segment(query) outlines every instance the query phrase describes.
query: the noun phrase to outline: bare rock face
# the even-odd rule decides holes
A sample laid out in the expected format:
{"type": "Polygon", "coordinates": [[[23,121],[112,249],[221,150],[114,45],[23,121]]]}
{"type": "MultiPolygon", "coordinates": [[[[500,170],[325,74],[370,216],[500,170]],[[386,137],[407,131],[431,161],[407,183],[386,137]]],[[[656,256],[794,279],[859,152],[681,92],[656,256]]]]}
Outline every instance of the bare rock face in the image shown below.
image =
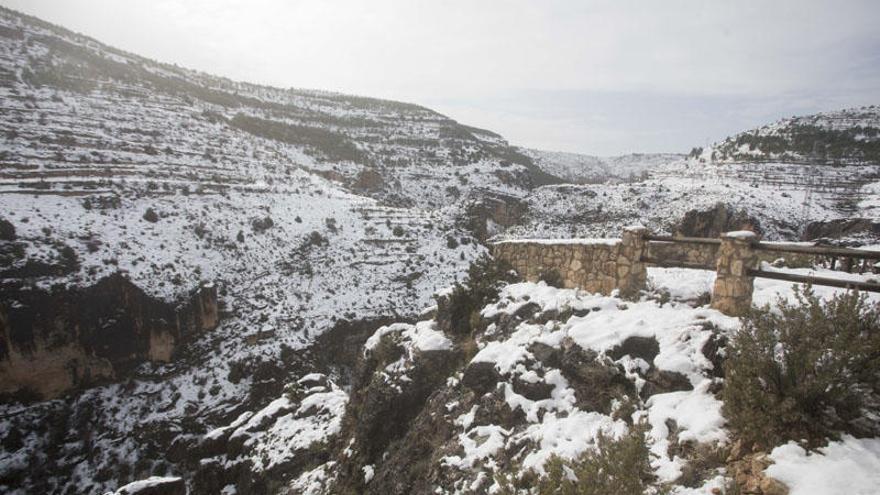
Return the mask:
{"type": "MultiPolygon", "coordinates": [[[[350,448],[353,454],[341,456],[338,460],[336,492],[345,493],[373,493],[364,486],[363,467],[379,462],[388,446],[415,430],[411,423],[418,418],[430,399],[460,363],[457,350],[447,350],[415,351],[411,357],[405,357],[408,353],[390,338],[386,336],[379,345],[358,363],[350,402],[343,423],[343,430],[351,436],[350,448]]],[[[433,425],[415,429],[427,432],[439,428],[439,422],[429,421],[433,425]]],[[[410,490],[396,491],[388,489],[381,493],[410,493],[410,490]]],[[[398,486],[399,479],[388,486],[398,486]]]]}
{"type": "Polygon", "coordinates": [[[826,221],[818,221],[808,224],[803,235],[803,240],[808,241],[820,239],[836,239],[850,237],[856,237],[874,239],[880,238],[880,222],[865,218],[849,218],[845,219],[838,219],[826,221]]]}
{"type": "Polygon", "coordinates": [[[787,486],[774,478],[767,476],[764,471],[772,462],[767,454],[763,452],[746,453],[742,443],[737,441],[731,449],[731,453],[727,461],[729,471],[733,478],[739,493],[754,495],[788,495],[789,491],[787,486]]]}
{"type": "Polygon", "coordinates": [[[613,401],[618,397],[635,395],[635,386],[627,379],[623,370],[609,361],[603,360],[595,351],[584,349],[572,343],[568,343],[564,348],[561,358],[561,371],[574,390],[577,401],[577,407],[586,411],[596,411],[605,414],[610,413],[613,401]]]}
{"type": "Polygon", "coordinates": [[[176,346],[189,335],[216,327],[218,322],[217,290],[211,285],[198,288],[182,306],[153,299],[120,274],[114,274],[87,288],[56,288],[46,291],[13,286],[0,287],[0,395],[18,394],[19,398],[55,398],[70,390],[118,378],[145,360],[166,362],[172,359],[176,346]]]}
{"type": "Polygon", "coordinates": [[[694,210],[688,211],[676,229],[676,234],[682,236],[716,238],[725,232],[744,230],[749,230],[761,236],[763,232],[759,221],[743,209],[733,210],[723,203],[717,203],[713,208],[704,211],[694,210]]]}
{"type": "Polygon", "coordinates": [[[510,196],[496,195],[484,197],[477,201],[470,204],[467,209],[468,226],[478,240],[485,241],[496,233],[491,228],[492,223],[505,227],[511,226],[519,223],[528,211],[527,205],[523,201],[510,196]]]}
{"type": "Polygon", "coordinates": [[[12,241],[16,239],[16,231],[14,225],[10,222],[4,218],[0,217],[0,240],[7,241],[12,241]]]}
{"type": "Polygon", "coordinates": [[[355,190],[367,192],[377,192],[382,190],[385,185],[384,179],[380,172],[371,168],[364,168],[358,175],[352,186],[355,190]]]}

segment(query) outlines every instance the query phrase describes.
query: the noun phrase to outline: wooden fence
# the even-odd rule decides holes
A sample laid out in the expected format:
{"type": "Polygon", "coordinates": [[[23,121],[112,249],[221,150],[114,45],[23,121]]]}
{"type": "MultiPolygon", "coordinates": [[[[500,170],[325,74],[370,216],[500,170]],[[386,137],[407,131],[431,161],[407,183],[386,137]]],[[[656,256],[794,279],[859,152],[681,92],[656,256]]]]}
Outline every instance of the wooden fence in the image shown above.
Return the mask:
{"type": "Polygon", "coordinates": [[[712,306],[728,314],[737,315],[745,314],[751,305],[754,278],[765,278],[807,284],[828,286],[872,292],[880,292],[880,283],[865,281],[858,281],[761,269],[758,263],[759,253],[763,252],[787,254],[792,253],[820,257],[871,260],[880,260],[880,252],[856,249],[826,246],[808,246],[797,244],[774,243],[757,241],[755,235],[747,232],[734,232],[725,234],[719,239],[646,235],[645,240],[659,242],[705,244],[718,245],[719,249],[715,266],[678,260],[664,260],[643,256],[639,259],[643,263],[655,266],[710,270],[716,271],[716,281],[712,297],[712,306]]]}

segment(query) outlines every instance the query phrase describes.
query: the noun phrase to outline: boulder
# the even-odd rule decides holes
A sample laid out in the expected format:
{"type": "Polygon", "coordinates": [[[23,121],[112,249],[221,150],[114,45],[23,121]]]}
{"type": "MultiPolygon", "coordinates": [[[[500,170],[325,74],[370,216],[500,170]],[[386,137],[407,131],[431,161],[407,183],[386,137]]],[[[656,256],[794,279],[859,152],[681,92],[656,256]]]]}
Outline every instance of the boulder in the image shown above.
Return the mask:
{"type": "Polygon", "coordinates": [[[561,349],[539,342],[534,342],[529,345],[528,350],[534,357],[546,367],[555,368],[559,368],[561,361],[561,349]]]}
{"type": "Polygon", "coordinates": [[[550,398],[553,390],[554,386],[543,381],[531,382],[523,380],[517,377],[513,380],[512,384],[514,392],[525,397],[530,400],[537,401],[544,400],[550,398]]]}
{"type": "Polygon", "coordinates": [[[461,381],[462,385],[472,390],[478,394],[484,394],[493,390],[501,379],[501,375],[492,362],[471,362],[465,370],[461,381]]]}
{"type": "Polygon", "coordinates": [[[658,355],[660,350],[658,341],[653,337],[642,337],[635,336],[625,339],[623,343],[613,348],[606,353],[612,359],[616,361],[624,356],[628,355],[633,358],[640,358],[650,364],[653,363],[654,358],[658,355]]]}
{"type": "Polygon", "coordinates": [[[652,369],[647,374],[645,378],[646,381],[641,390],[641,396],[644,400],[653,395],[672,392],[693,390],[693,387],[689,379],[684,375],[680,373],[671,371],[652,369]]]}
{"type": "Polygon", "coordinates": [[[763,231],[757,218],[751,215],[745,209],[732,209],[727,205],[720,202],[708,210],[691,210],[687,212],[675,230],[675,235],[687,237],[696,237],[717,238],[724,232],[747,230],[754,232],[761,236],[763,231]]]}
{"type": "Polygon", "coordinates": [[[575,344],[571,343],[563,350],[560,369],[575,392],[576,401],[575,405],[582,410],[600,412],[604,414],[610,414],[613,400],[618,399],[623,396],[635,396],[635,388],[631,381],[627,379],[623,371],[612,363],[599,357],[595,351],[586,350],[575,344]]]}

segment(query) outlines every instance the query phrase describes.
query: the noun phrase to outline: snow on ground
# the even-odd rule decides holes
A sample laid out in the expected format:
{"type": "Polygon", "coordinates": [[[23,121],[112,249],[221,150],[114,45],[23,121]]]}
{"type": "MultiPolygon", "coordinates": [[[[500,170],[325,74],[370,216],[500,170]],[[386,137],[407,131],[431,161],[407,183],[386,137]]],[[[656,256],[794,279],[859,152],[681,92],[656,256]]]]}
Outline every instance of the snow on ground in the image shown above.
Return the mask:
{"type": "MultiPolygon", "coordinates": [[[[471,363],[492,363],[503,378],[504,400],[512,410],[521,409],[526,417],[526,426],[509,428],[474,421],[478,406],[461,411],[454,422],[460,429],[458,436],[461,453],[444,457],[442,463],[468,474],[475,487],[490,481],[499,457],[512,446],[528,446],[517,455],[523,469],[543,470],[544,463],[554,455],[571,459],[594,447],[599,432],[613,438],[627,432],[626,423],[609,415],[577,408],[574,391],[559,370],[537,363],[531,347],[537,342],[556,348],[573,344],[605,355],[631,337],[654,337],[660,348],[652,363],[626,355],[615,361],[629,371],[627,376],[640,389],[646,381],[639,376],[653,366],[662,371],[683,374],[694,389],[653,394],[633,413],[633,420],[647,422],[654,469],[659,481],[670,482],[682,474],[688,460],[672,454],[678,441],[721,446],[729,441],[721,411],[722,403],[715,395],[716,379],[711,375],[712,364],[703,353],[703,346],[715,331],[730,335],[739,325],[739,318],[728,317],[707,307],[693,307],[693,301],[712,288],[713,272],[679,269],[649,268],[649,279],[654,289],[670,290],[672,300],[662,303],[650,298],[633,303],[576,289],[557,289],[542,282],[511,284],[501,291],[499,302],[485,307],[480,313],[486,320],[497,321],[499,316],[515,314],[529,304],[538,305],[537,315],[550,309],[559,314],[574,314],[564,320],[535,323],[523,321],[505,336],[492,322],[478,341],[479,351],[472,359],[471,363]],[[515,392],[514,382],[541,383],[553,387],[547,399],[532,400],[515,392]]],[[[847,438],[841,444],[833,443],[820,454],[805,455],[797,446],[780,447],[774,453],[778,463],[767,472],[793,485],[793,495],[852,493],[872,493],[880,456],[880,440],[858,440],[847,438]],[[859,481],[830,492],[804,473],[816,467],[815,476],[827,476],[851,467],[859,481]]],[[[793,284],[761,279],[756,281],[757,302],[794,297],[793,284]]],[[[725,486],[723,471],[707,478],[700,489],[673,486],[673,492],[680,495],[703,493],[725,486]]],[[[862,279],[870,277],[817,270],[817,275],[862,279]]],[[[843,289],[815,287],[817,294],[826,299],[843,289]]],[[[446,406],[451,410],[459,408],[457,401],[446,406]]],[[[473,485],[461,484],[462,490],[473,485]]],[[[808,270],[791,270],[803,274],[808,270]]]]}
{"type": "Polygon", "coordinates": [[[421,321],[414,325],[402,323],[397,323],[379,328],[369,337],[364,346],[365,353],[372,351],[386,335],[396,335],[411,355],[407,356],[412,359],[412,351],[439,351],[452,349],[452,343],[443,333],[436,330],[436,323],[432,321],[421,321]]]}
{"type": "Polygon", "coordinates": [[[618,184],[560,185],[545,186],[532,191],[525,200],[530,208],[525,221],[498,236],[504,239],[529,238],[610,237],[619,236],[624,226],[639,223],[658,233],[673,232],[686,213],[692,210],[707,211],[720,202],[736,209],[742,209],[759,220],[767,240],[798,240],[803,228],[810,222],[858,216],[876,219],[875,190],[863,186],[870,177],[880,177],[880,166],[872,165],[844,168],[775,163],[705,164],[682,160],[655,168],[647,179],[638,182],[618,184]]]}
{"type": "Polygon", "coordinates": [[[793,442],[774,448],[769,457],[775,462],[765,470],[767,474],[785,483],[790,489],[790,495],[875,495],[880,487],[880,439],[858,439],[845,434],[840,441],[832,441],[827,446],[810,453],[793,442]]]}
{"type": "Polygon", "coordinates": [[[548,151],[520,148],[521,152],[530,157],[543,170],[555,176],[575,183],[589,183],[629,181],[639,178],[643,174],[663,164],[681,159],[683,155],[662,153],[654,154],[633,154],[603,157],[573,153],[548,151]]]}
{"type": "Polygon", "coordinates": [[[135,495],[161,486],[173,482],[178,482],[182,479],[179,477],[170,477],[152,476],[146,479],[133,482],[120,487],[113,495],[135,495]]]}
{"type": "MultiPolygon", "coordinates": [[[[651,287],[668,292],[673,299],[691,301],[697,300],[701,296],[711,294],[715,279],[715,271],[671,268],[648,267],[648,282],[651,287]]],[[[793,302],[795,285],[803,289],[803,284],[764,278],[756,278],[754,282],[753,305],[760,306],[767,304],[774,305],[780,298],[793,302]]],[[[878,282],[880,275],[848,273],[821,268],[775,268],[764,262],[762,269],[770,271],[780,271],[800,275],[805,275],[849,281],[878,282]]],[[[827,300],[837,294],[844,294],[847,289],[819,285],[811,287],[817,296],[827,300]]],[[[870,301],[880,302],[880,294],[865,292],[870,301]]]]}
{"type": "Polygon", "coordinates": [[[258,471],[266,470],[294,458],[297,454],[316,444],[320,445],[326,442],[340,431],[342,418],[349,396],[333,384],[326,392],[314,393],[303,399],[296,410],[279,416],[269,428],[245,442],[245,447],[250,449],[250,457],[254,467],[258,471]]]}
{"type": "MultiPolygon", "coordinates": [[[[670,443],[669,420],[676,421],[678,439],[709,443],[724,442],[727,438],[719,402],[709,390],[711,364],[700,351],[714,329],[730,331],[736,327],[737,320],[705,308],[695,308],[676,302],[661,304],[648,300],[634,303],[574,289],[556,289],[541,282],[508,285],[501,293],[499,302],[482,309],[482,317],[492,320],[503,314],[512,315],[528,304],[537,304],[542,310],[577,312],[568,319],[543,324],[522,322],[508,336],[497,336],[494,322],[487,329],[472,363],[492,363],[504,379],[504,400],[511,409],[523,410],[527,423],[524,427],[511,430],[489,424],[473,425],[474,410],[466,411],[455,421],[462,429],[459,438],[463,454],[444,457],[445,464],[467,471],[494,465],[494,457],[506,447],[529,445],[520,455],[523,468],[542,472],[544,464],[554,455],[571,459],[594,447],[599,433],[614,438],[627,432],[626,422],[600,412],[580,410],[576,405],[575,391],[560,370],[535,363],[535,357],[530,350],[535,342],[559,349],[566,342],[604,354],[633,336],[657,338],[660,351],[652,363],[643,363],[644,367],[655,366],[659,369],[684,374],[694,387],[691,391],[653,395],[636,415],[649,423],[657,475],[664,481],[672,480],[680,474],[684,461],[668,454],[670,443]],[[532,400],[516,392],[513,384],[517,382],[544,383],[553,388],[548,399],[532,400]]],[[[626,367],[637,361],[626,355],[617,361],[626,367]]],[[[634,371],[630,379],[638,381],[634,371]]]]}

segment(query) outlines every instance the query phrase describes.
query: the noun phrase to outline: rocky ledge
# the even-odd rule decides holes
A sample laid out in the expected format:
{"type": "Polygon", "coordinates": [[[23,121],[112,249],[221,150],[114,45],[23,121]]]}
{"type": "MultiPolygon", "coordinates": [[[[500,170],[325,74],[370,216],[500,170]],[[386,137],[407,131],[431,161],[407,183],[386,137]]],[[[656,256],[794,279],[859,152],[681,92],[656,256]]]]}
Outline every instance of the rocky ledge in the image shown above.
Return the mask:
{"type": "Polygon", "coordinates": [[[121,274],[117,272],[88,287],[68,287],[58,286],[48,289],[31,288],[18,283],[0,286],[0,394],[7,399],[27,400],[55,398],[71,390],[117,379],[144,361],[168,362],[172,359],[179,344],[190,336],[217,327],[219,315],[216,288],[211,284],[202,285],[181,302],[167,302],[151,297],[121,274]]]}

